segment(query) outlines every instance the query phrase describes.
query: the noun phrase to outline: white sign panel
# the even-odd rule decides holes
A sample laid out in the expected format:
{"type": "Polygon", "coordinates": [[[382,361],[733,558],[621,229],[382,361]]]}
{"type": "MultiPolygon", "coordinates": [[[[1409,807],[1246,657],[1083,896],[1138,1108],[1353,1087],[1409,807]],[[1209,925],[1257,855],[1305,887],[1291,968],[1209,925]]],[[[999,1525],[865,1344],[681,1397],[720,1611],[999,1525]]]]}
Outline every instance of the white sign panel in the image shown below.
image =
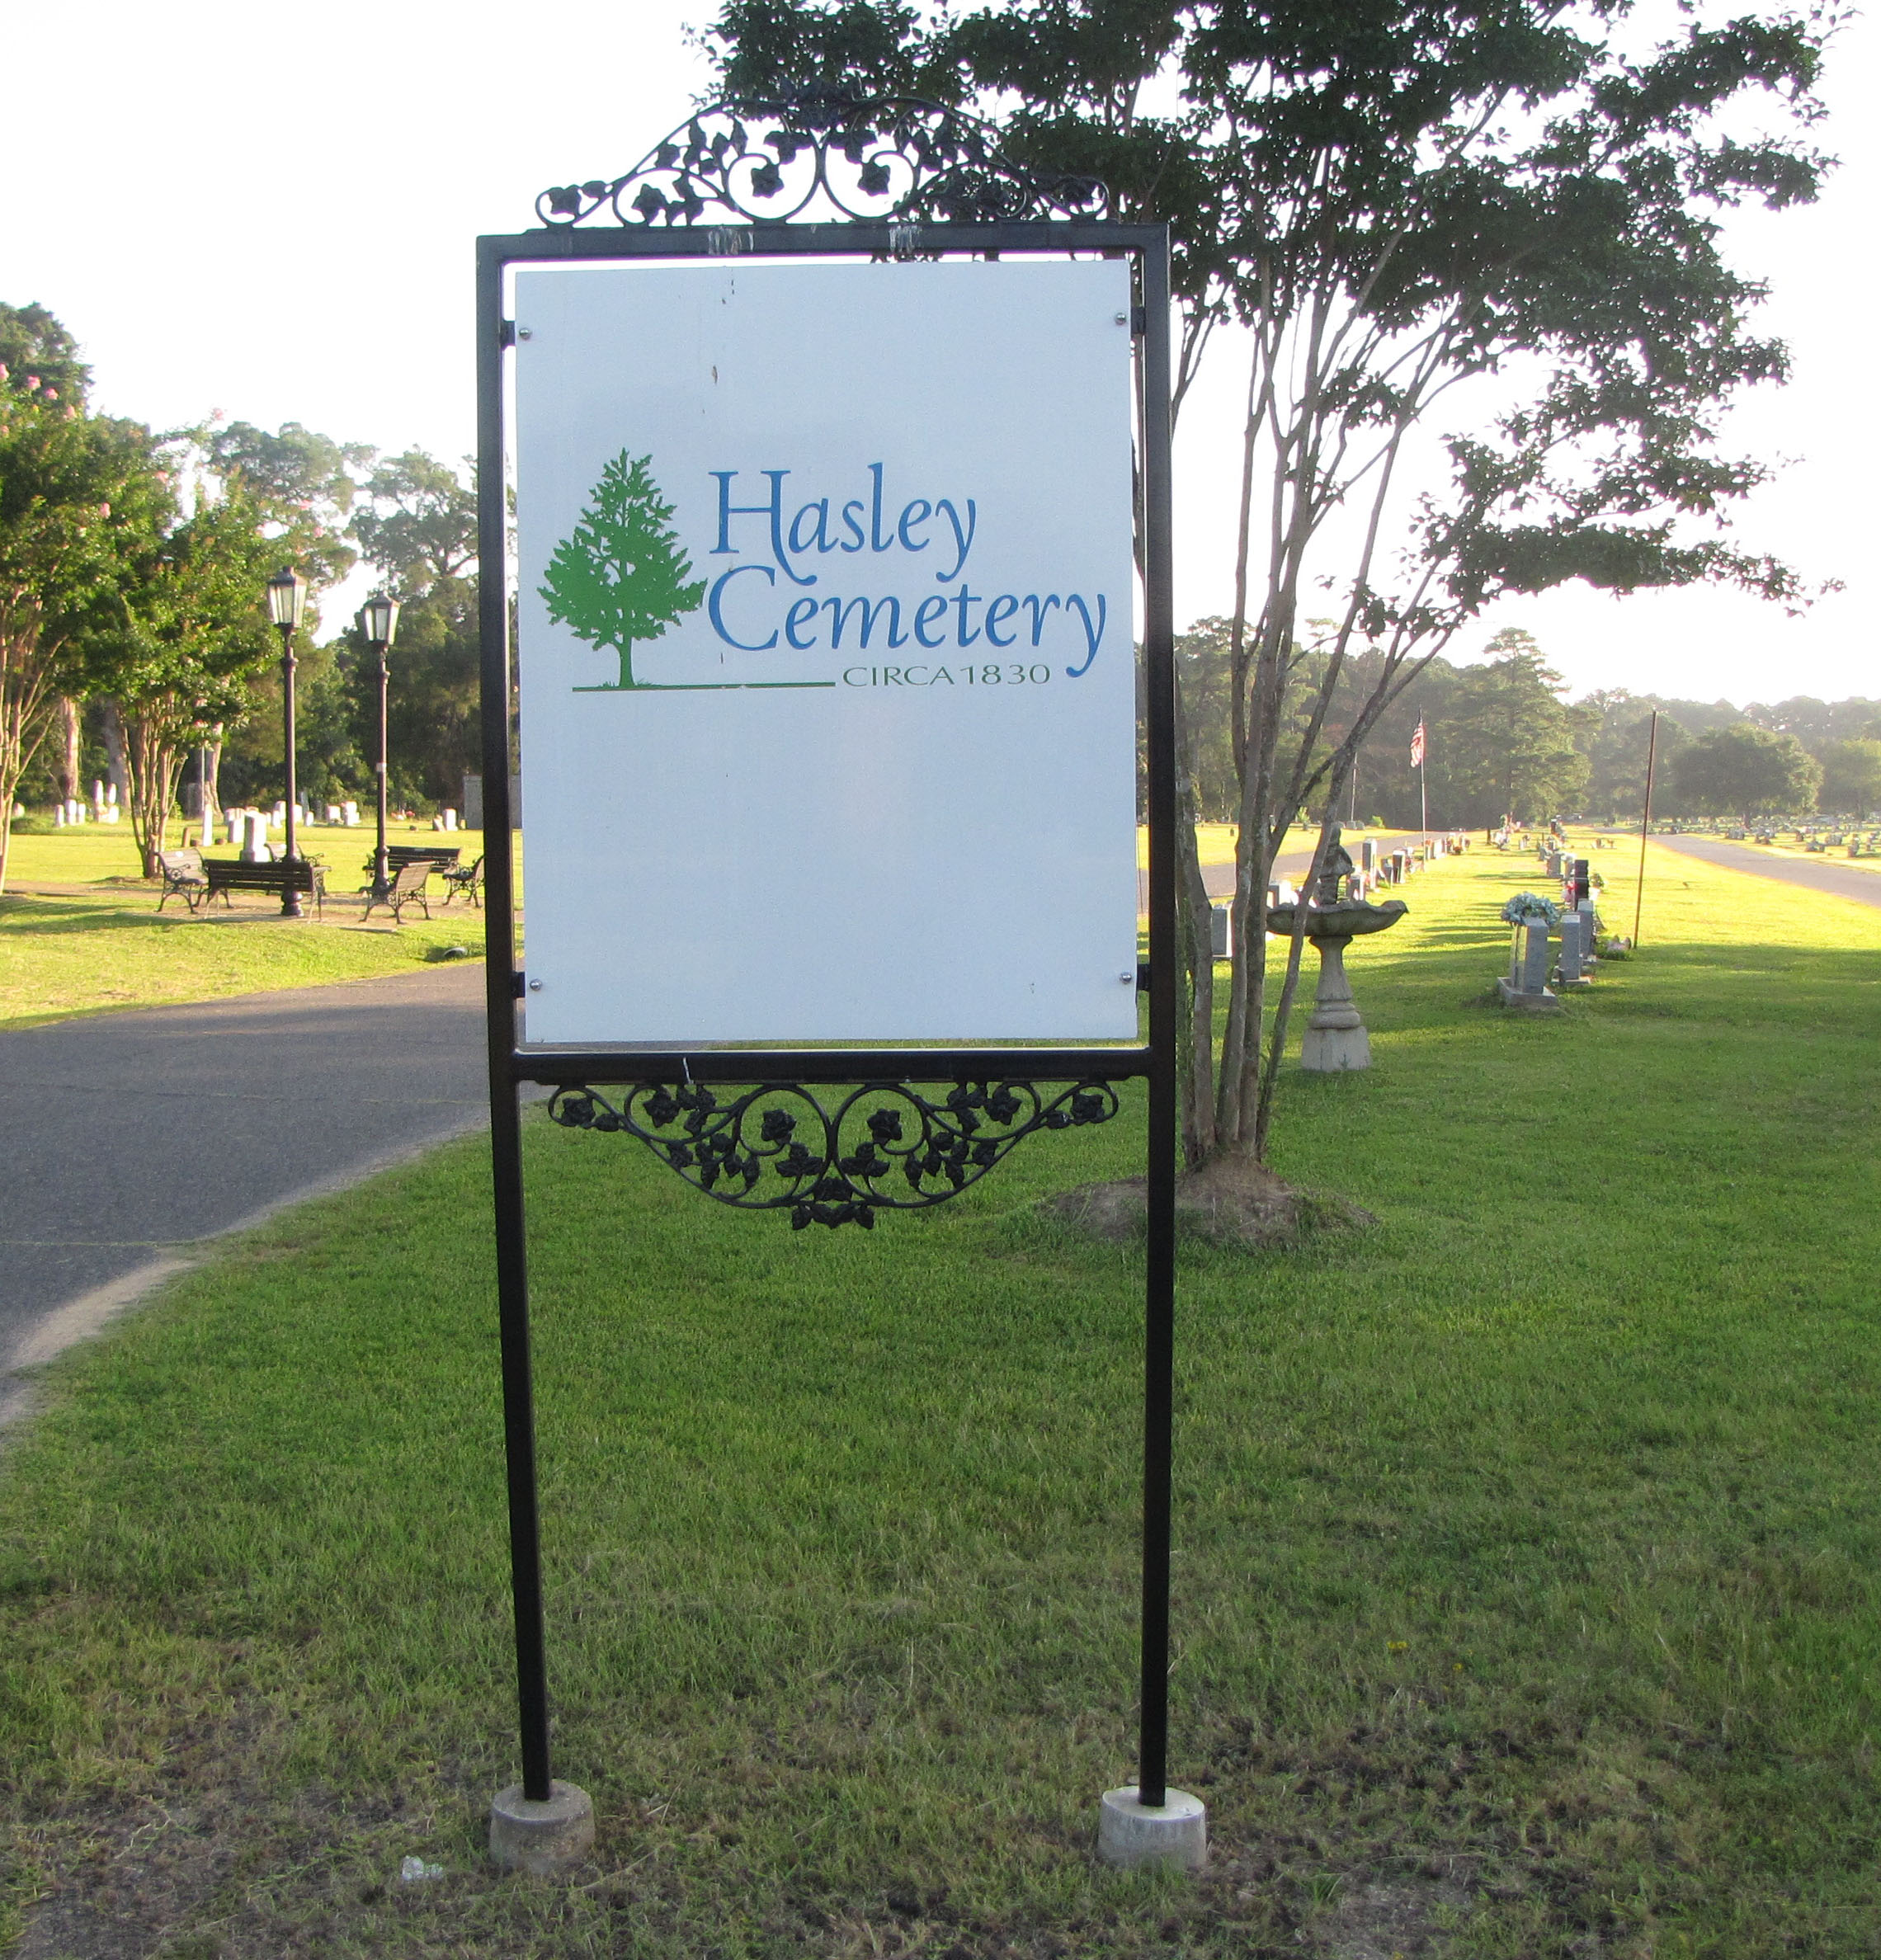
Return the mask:
{"type": "Polygon", "coordinates": [[[516,394],[527,1040],[559,1044],[1135,1039],[1137,1023],[1129,276],[1124,262],[752,265],[730,260],[672,266],[535,271],[517,276],[516,394]]]}

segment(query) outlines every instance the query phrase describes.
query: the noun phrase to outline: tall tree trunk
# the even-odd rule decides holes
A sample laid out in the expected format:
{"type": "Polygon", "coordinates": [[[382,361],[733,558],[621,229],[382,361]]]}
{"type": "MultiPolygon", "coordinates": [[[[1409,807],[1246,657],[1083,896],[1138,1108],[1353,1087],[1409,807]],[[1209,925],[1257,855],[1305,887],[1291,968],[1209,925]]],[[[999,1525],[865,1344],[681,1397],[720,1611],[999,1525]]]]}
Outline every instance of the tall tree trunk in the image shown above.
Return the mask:
{"type": "Polygon", "coordinates": [[[167,846],[167,822],[175,796],[182,761],[182,751],[163,714],[164,704],[152,704],[136,709],[124,724],[130,780],[129,804],[134,836],[141,855],[144,876],[154,878],[160,874],[159,856],[167,846]]]}
{"type": "Polygon", "coordinates": [[[125,719],[118,701],[106,697],[101,704],[101,731],[107,753],[107,780],[116,788],[120,805],[130,801],[131,775],[127,759],[125,719]]]}
{"type": "Polygon", "coordinates": [[[82,714],[79,703],[71,696],[60,695],[56,704],[55,719],[59,746],[59,759],[56,771],[63,801],[76,800],[82,797],[82,714]]]}

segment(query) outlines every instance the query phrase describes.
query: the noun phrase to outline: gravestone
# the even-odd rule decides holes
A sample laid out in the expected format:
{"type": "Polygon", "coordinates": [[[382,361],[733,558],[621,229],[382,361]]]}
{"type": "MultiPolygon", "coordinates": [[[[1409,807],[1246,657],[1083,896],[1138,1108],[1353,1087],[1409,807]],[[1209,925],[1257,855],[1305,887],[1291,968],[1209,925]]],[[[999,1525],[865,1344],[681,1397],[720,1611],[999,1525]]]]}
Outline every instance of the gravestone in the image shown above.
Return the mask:
{"type": "Polygon", "coordinates": [[[361,821],[357,802],[347,799],[342,806],[342,822],[346,827],[357,827],[361,821]]]}
{"type": "Polygon", "coordinates": [[[1231,958],[1231,907],[1226,903],[1218,903],[1211,906],[1211,950],[1213,959],[1218,962],[1231,958]]]}
{"type": "Polygon", "coordinates": [[[241,861],[247,863],[272,862],[272,854],[267,841],[269,820],[262,813],[251,811],[244,813],[241,861]]]}
{"type": "Polygon", "coordinates": [[[1360,841],[1360,869],[1369,875],[1376,869],[1378,855],[1376,840],[1368,837],[1360,841]]]}
{"type": "Polygon", "coordinates": [[[1545,920],[1513,926],[1511,967],[1507,977],[1498,977],[1497,986],[1502,1005],[1522,1011],[1544,1012],[1559,1010],[1559,998],[1546,984],[1549,960],[1549,928],[1545,920]]]}
{"type": "Polygon", "coordinates": [[[1585,969],[1591,947],[1582,914],[1575,912],[1565,915],[1560,922],[1561,950],[1558,968],[1561,985],[1567,987],[1591,986],[1591,977],[1585,969]]]}

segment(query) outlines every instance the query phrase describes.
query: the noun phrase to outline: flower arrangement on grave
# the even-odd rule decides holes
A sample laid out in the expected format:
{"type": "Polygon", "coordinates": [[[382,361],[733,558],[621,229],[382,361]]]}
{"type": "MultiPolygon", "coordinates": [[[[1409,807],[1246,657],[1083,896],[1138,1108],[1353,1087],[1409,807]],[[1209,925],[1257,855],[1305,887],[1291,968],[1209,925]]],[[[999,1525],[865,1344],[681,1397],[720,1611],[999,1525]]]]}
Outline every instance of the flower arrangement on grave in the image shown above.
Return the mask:
{"type": "Polygon", "coordinates": [[[1552,926],[1558,922],[1561,916],[1560,908],[1554,902],[1543,895],[1524,891],[1506,902],[1502,909],[1501,917],[1514,925],[1545,924],[1552,926]]]}

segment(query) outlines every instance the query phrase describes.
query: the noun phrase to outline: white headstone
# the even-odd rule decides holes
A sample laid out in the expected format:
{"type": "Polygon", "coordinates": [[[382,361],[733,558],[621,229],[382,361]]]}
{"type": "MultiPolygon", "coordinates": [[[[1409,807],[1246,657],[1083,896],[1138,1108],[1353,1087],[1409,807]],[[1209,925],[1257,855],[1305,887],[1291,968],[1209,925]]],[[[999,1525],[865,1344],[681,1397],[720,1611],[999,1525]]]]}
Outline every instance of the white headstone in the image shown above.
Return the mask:
{"type": "Polygon", "coordinates": [[[341,821],[347,827],[356,827],[360,822],[359,808],[356,801],[348,800],[341,806],[342,813],[341,821]]]}
{"type": "Polygon", "coordinates": [[[458,828],[458,812],[454,808],[447,807],[441,812],[442,822],[442,828],[446,832],[453,832],[458,828]]]}
{"type": "Polygon", "coordinates": [[[267,844],[268,818],[260,812],[244,813],[241,860],[250,863],[271,861],[271,855],[267,844]]]}
{"type": "Polygon", "coordinates": [[[66,813],[64,805],[54,805],[54,818],[55,828],[64,827],[66,823],[66,813]]]}

